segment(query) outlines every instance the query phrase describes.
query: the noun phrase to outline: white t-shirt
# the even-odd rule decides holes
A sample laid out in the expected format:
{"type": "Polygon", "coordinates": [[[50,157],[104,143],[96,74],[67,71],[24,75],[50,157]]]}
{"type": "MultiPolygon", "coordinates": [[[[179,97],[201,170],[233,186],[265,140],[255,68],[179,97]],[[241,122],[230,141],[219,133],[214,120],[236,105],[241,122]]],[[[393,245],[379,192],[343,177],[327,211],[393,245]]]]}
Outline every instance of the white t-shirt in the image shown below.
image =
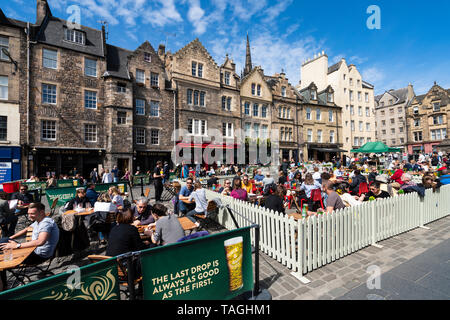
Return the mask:
{"type": "Polygon", "coordinates": [[[344,193],[344,194],[340,196],[342,200],[346,202],[351,206],[356,206],[361,204],[363,202],[361,202],[357,200],[351,195],[348,193],[344,193]]]}
{"type": "Polygon", "coordinates": [[[207,207],[207,201],[205,191],[202,187],[202,189],[198,189],[192,192],[190,195],[188,200],[191,201],[193,198],[194,200],[196,205],[195,210],[196,212],[201,213],[206,213],[207,207]]]}

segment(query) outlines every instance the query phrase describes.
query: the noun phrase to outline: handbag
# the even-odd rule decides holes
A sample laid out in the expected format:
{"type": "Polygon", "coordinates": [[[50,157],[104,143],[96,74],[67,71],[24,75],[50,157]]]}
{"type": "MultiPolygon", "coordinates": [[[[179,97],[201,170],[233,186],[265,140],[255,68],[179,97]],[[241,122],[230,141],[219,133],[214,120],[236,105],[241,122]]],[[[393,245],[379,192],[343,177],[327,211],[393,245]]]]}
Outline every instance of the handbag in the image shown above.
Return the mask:
{"type": "Polygon", "coordinates": [[[75,230],[76,224],[76,218],[75,213],[71,214],[64,214],[62,215],[61,226],[63,230],[71,232],[71,231],[75,230]]]}

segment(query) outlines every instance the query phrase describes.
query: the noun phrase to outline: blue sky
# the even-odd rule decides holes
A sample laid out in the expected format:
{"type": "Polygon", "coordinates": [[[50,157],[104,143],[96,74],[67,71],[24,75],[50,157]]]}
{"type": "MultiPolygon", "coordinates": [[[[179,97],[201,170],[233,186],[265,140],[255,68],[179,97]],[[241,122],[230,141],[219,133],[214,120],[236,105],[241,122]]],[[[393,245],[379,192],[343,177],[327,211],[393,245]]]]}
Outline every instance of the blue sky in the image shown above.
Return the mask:
{"type": "MultiPolygon", "coordinates": [[[[220,66],[228,53],[234,61],[239,75],[245,60],[245,39],[248,31],[251,43],[253,64],[261,66],[269,76],[284,69],[291,83],[295,86],[301,78],[300,71],[301,62],[324,50],[328,56],[330,65],[345,56],[347,63],[354,63],[363,75],[363,79],[375,85],[375,93],[379,94],[392,88],[400,88],[412,83],[417,94],[425,94],[435,81],[445,88],[450,88],[450,24],[448,20],[450,1],[446,0],[423,1],[419,0],[324,0],[320,1],[294,0],[148,0],[49,0],[53,15],[66,19],[70,16],[66,9],[72,5],[78,5],[81,9],[81,24],[100,29],[101,19],[109,22],[109,36],[108,43],[133,50],[147,39],[156,50],[160,43],[166,43],[166,49],[175,52],[194,39],[198,37],[220,66]],[[370,30],[366,23],[371,14],[366,13],[370,5],[379,5],[381,16],[381,30],[370,30]]],[[[8,16],[25,21],[35,21],[36,2],[32,0],[10,0],[0,6],[8,16]]]]}

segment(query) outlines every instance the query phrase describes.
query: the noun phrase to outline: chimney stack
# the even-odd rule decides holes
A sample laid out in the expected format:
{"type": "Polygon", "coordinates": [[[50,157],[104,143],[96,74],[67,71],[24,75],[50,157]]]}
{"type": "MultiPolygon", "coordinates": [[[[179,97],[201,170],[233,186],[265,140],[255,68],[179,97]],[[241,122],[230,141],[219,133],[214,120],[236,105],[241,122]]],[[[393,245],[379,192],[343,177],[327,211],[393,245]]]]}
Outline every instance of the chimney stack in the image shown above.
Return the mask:
{"type": "Polygon", "coordinates": [[[36,20],[36,24],[40,26],[49,12],[49,9],[48,4],[46,0],[37,0],[36,20]]]}
{"type": "Polygon", "coordinates": [[[161,44],[160,44],[158,48],[158,55],[160,56],[164,56],[165,52],[165,45],[161,44]]]}

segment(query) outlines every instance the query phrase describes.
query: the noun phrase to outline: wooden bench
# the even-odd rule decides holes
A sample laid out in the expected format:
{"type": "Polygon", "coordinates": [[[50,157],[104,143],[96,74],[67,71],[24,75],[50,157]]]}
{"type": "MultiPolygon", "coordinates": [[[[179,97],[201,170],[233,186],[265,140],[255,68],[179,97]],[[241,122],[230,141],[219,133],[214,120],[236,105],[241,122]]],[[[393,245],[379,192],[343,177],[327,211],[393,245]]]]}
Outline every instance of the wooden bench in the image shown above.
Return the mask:
{"type": "MultiPolygon", "coordinates": [[[[128,274],[126,269],[118,260],[118,275],[121,286],[122,285],[127,287],[128,285],[128,274]]],[[[101,255],[88,255],[88,258],[91,263],[94,263],[112,258],[111,256],[101,255]]],[[[142,280],[142,276],[141,276],[137,279],[135,279],[134,283],[135,285],[141,282],[142,280]]]]}

